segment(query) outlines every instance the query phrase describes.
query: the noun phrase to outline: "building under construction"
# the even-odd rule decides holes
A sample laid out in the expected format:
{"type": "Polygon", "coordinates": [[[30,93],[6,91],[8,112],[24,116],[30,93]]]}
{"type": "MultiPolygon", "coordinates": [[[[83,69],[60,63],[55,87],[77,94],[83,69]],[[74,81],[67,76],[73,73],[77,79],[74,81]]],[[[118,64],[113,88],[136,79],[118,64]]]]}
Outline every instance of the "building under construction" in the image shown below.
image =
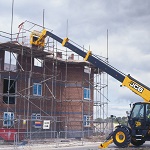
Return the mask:
{"type": "MultiPolygon", "coordinates": [[[[44,47],[36,46],[30,43],[30,36],[33,31],[40,31],[44,28],[28,21],[24,21],[19,27],[19,32],[13,35],[2,31],[0,31],[0,81],[1,85],[0,88],[1,104],[0,119],[1,117],[0,124],[1,132],[11,131],[12,128],[18,131],[22,130],[27,133],[46,131],[43,135],[41,133],[40,136],[52,137],[56,137],[56,131],[60,137],[72,137],[79,138],[92,135],[96,128],[93,120],[96,118],[107,118],[108,110],[108,88],[107,75],[99,69],[88,62],[83,60],[84,59],[66,48],[64,48],[52,38],[47,37],[44,43],[44,47]],[[51,134],[47,134],[49,130],[51,134]]],[[[105,127],[103,123],[100,129],[104,130],[105,127]]],[[[106,62],[109,58],[101,58],[106,62]]],[[[3,135],[0,135],[3,139],[3,135]]]]}

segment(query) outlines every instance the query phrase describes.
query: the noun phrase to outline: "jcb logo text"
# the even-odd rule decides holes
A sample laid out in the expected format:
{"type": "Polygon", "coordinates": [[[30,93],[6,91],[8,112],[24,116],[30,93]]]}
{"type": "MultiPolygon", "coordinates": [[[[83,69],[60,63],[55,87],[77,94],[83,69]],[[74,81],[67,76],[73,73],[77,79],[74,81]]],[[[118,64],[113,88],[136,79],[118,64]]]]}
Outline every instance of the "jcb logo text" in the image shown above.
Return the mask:
{"type": "Polygon", "coordinates": [[[131,83],[129,85],[139,92],[142,93],[144,89],[144,88],[141,87],[137,84],[133,82],[129,82],[131,83]]]}

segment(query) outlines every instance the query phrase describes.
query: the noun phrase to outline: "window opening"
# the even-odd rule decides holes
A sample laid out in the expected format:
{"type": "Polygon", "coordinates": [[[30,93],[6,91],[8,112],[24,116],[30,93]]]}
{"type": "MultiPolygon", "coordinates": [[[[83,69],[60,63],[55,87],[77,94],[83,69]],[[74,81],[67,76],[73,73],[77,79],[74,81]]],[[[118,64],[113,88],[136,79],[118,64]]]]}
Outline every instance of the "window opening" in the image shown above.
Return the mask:
{"type": "Polygon", "coordinates": [[[34,58],[34,66],[43,67],[43,60],[36,58],[34,58]]]}
{"type": "Polygon", "coordinates": [[[5,51],[4,65],[4,70],[9,71],[16,71],[16,64],[17,60],[16,62],[17,54],[13,53],[13,55],[11,52],[5,51]]]}
{"type": "Polygon", "coordinates": [[[3,126],[5,126],[10,127],[14,125],[14,113],[12,112],[4,112],[3,117],[3,126]]]}
{"type": "Polygon", "coordinates": [[[89,100],[90,100],[90,89],[88,88],[84,88],[84,99],[89,100]]]}
{"type": "Polygon", "coordinates": [[[3,84],[3,92],[4,96],[3,97],[3,103],[8,104],[15,104],[15,90],[16,84],[15,80],[12,80],[4,79],[3,84]]]}
{"type": "Polygon", "coordinates": [[[87,66],[84,66],[84,73],[90,74],[91,72],[91,68],[87,66]]]}
{"type": "Polygon", "coordinates": [[[42,95],[42,85],[38,83],[34,83],[33,86],[33,95],[40,96],[42,95]]]}
{"type": "Polygon", "coordinates": [[[84,125],[85,127],[89,127],[90,125],[90,116],[88,115],[84,115],[83,121],[84,119],[84,125]]]}
{"type": "Polygon", "coordinates": [[[33,121],[34,120],[40,120],[41,118],[41,114],[39,113],[32,113],[31,117],[33,121]]]}
{"type": "Polygon", "coordinates": [[[144,104],[136,104],[131,114],[132,118],[139,118],[144,117],[144,104]]]}

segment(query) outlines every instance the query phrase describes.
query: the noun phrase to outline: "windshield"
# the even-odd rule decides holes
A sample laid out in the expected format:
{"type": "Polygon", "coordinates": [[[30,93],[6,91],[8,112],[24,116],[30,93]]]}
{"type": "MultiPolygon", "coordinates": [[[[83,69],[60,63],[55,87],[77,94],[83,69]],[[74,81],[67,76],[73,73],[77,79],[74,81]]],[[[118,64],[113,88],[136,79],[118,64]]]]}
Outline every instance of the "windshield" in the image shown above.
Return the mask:
{"type": "Polygon", "coordinates": [[[144,104],[135,104],[131,114],[132,119],[133,118],[140,118],[144,117],[144,104]]]}

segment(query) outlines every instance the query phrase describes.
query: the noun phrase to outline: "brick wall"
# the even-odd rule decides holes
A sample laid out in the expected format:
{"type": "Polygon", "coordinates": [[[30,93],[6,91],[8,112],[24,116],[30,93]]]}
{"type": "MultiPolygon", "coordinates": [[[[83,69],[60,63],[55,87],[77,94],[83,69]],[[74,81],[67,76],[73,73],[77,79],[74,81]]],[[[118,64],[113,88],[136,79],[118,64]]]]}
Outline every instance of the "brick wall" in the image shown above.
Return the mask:
{"type": "MultiPolygon", "coordinates": [[[[26,117],[27,113],[27,109],[29,105],[29,117],[33,113],[41,113],[41,115],[45,116],[48,114],[56,116],[62,116],[61,121],[63,122],[57,124],[57,130],[64,130],[67,122],[67,130],[82,130],[83,126],[83,114],[93,114],[93,89],[91,86],[91,101],[87,101],[83,100],[83,87],[89,87],[89,76],[92,83],[93,81],[93,74],[89,75],[89,74],[84,73],[84,66],[77,63],[67,64],[63,62],[58,62],[57,65],[51,61],[46,61],[46,67],[34,67],[34,59],[31,60],[31,58],[23,55],[18,55],[18,60],[20,65],[17,65],[18,71],[9,73],[7,72],[2,72],[0,81],[1,85],[0,89],[0,93],[3,93],[3,79],[9,77],[12,79],[16,80],[16,104],[9,104],[9,111],[14,111],[16,116],[20,115],[26,117]],[[39,83],[42,82],[42,97],[37,97],[33,95],[33,83],[39,83]],[[28,83],[30,78],[30,90],[28,88],[29,84],[28,83]],[[29,91],[30,91],[29,100],[27,95],[29,91]],[[31,67],[33,72],[30,74],[31,67]],[[44,79],[47,82],[43,82],[44,79]],[[43,74],[45,71],[45,75],[43,74]],[[20,64],[22,67],[21,69],[20,64]]],[[[8,105],[2,103],[2,95],[1,98],[1,105],[0,103],[1,109],[0,116],[2,119],[3,112],[7,111],[8,105]]],[[[4,54],[2,50],[0,53],[1,66],[1,70],[3,70],[3,60],[4,54]]],[[[20,126],[24,127],[22,124],[20,126]]]]}

